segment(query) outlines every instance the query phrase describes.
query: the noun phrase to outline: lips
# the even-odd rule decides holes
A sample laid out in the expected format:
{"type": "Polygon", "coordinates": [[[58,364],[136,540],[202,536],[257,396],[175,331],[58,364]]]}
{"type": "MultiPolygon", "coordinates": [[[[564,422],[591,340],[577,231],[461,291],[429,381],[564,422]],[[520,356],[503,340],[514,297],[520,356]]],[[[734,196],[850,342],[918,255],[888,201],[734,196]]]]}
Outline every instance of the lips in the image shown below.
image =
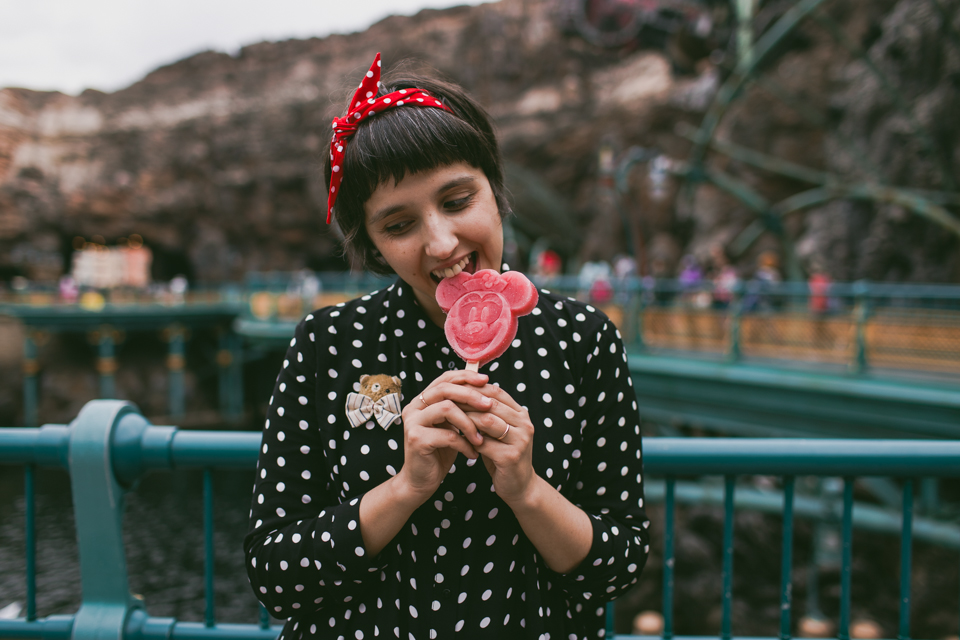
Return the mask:
{"type": "Polygon", "coordinates": [[[450,267],[445,268],[432,271],[431,276],[434,281],[439,283],[442,279],[452,277],[466,270],[469,273],[473,273],[476,268],[476,252],[473,252],[466,256],[459,262],[450,267]]]}

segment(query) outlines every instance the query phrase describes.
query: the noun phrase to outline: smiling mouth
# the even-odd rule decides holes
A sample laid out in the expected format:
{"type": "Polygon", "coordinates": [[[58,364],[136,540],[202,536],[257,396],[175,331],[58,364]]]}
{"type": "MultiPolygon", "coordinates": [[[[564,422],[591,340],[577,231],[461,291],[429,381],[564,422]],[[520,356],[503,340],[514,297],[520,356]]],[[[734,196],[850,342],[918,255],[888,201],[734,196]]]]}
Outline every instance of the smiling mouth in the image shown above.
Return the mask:
{"type": "Polygon", "coordinates": [[[429,274],[435,283],[439,283],[442,279],[452,277],[464,271],[471,274],[476,271],[477,261],[477,252],[472,252],[458,263],[450,267],[433,271],[429,274]]]}

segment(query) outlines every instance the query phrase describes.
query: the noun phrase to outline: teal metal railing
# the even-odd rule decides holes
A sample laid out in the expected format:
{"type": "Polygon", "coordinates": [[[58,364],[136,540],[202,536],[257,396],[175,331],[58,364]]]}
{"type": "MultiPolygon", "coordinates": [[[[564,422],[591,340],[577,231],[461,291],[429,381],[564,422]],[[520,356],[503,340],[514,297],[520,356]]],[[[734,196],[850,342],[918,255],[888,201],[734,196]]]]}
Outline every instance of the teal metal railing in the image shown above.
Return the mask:
{"type": "Polygon", "coordinates": [[[174,427],[150,425],[131,404],[110,399],[89,402],[70,425],[48,425],[40,428],[0,429],[0,464],[21,464],[25,466],[26,557],[26,603],[24,619],[0,621],[0,638],[35,640],[101,640],[106,637],[128,640],[197,640],[213,638],[244,640],[273,640],[279,632],[262,609],[260,625],[218,623],[214,607],[213,490],[211,471],[217,469],[252,469],[256,462],[261,434],[249,432],[182,431],[174,427]],[[148,616],[143,601],[130,593],[122,532],[123,496],[146,472],[167,469],[203,469],[204,535],[206,612],[202,624],[148,616]],[[70,473],[80,563],[82,602],[77,614],[36,618],[36,549],[34,475],[37,467],[64,468],[70,473]]]}
{"type": "MultiPolygon", "coordinates": [[[[129,402],[102,400],[90,402],[70,425],[48,425],[41,428],[0,429],[0,463],[26,466],[27,605],[25,618],[0,621],[0,639],[52,640],[116,638],[120,640],[272,640],[279,632],[262,609],[260,625],[218,623],[213,603],[212,469],[254,467],[261,434],[245,432],[199,432],[149,424],[129,402]],[[121,528],[124,493],[147,472],[165,469],[204,469],[204,492],[206,613],[202,624],[148,616],[144,602],[130,594],[121,528]],[[33,474],[36,467],[59,467],[70,471],[81,569],[82,603],[76,614],[36,618],[33,474]]],[[[960,546],[960,531],[942,523],[934,536],[929,529],[937,523],[926,522],[923,536],[916,529],[922,518],[913,519],[913,494],[915,478],[960,476],[960,441],[751,439],[747,438],[647,438],[644,443],[645,473],[649,479],[648,499],[664,499],[663,638],[674,638],[676,505],[681,502],[711,501],[710,495],[691,495],[686,477],[723,477],[722,501],[724,516],[722,551],[720,638],[732,638],[734,513],[757,502],[750,489],[737,486],[738,477],[760,475],[782,478],[781,509],[783,519],[780,639],[790,638],[793,621],[793,533],[796,516],[833,517],[842,522],[841,587],[838,638],[849,638],[853,531],[858,519],[878,530],[891,530],[891,521],[877,528],[875,519],[863,518],[867,505],[854,505],[853,489],[855,478],[881,476],[903,479],[898,532],[901,538],[900,638],[910,638],[911,552],[914,539],[923,537],[960,546]],[[795,497],[795,477],[843,477],[843,492],[838,514],[821,505],[817,514],[795,497]]]]}
{"type": "MultiPolygon", "coordinates": [[[[738,476],[757,475],[779,477],[782,481],[781,512],[783,519],[781,561],[780,611],[781,615],[779,639],[790,638],[793,621],[793,541],[795,516],[806,514],[796,508],[795,479],[802,476],[843,477],[843,492],[839,512],[829,515],[841,522],[841,579],[837,638],[848,640],[850,636],[852,545],[856,511],[864,506],[854,504],[853,489],[856,478],[882,476],[903,479],[899,529],[901,540],[900,616],[898,638],[910,639],[911,568],[913,540],[918,537],[914,529],[913,496],[915,479],[922,477],[960,477],[960,443],[924,441],[758,439],[717,438],[695,439],[654,438],[644,440],[645,475],[665,477],[664,514],[663,608],[664,629],[661,638],[674,638],[674,548],[678,477],[691,476],[720,476],[724,480],[722,498],[724,510],[722,553],[721,628],[718,636],[726,640],[733,637],[732,621],[734,512],[740,490],[735,483],[738,476]]],[[[960,541],[957,530],[951,532],[952,545],[960,541]]]]}
{"type": "MultiPolygon", "coordinates": [[[[619,327],[629,352],[636,356],[681,355],[684,359],[743,364],[770,364],[782,368],[811,365],[821,372],[846,375],[871,373],[934,374],[954,383],[960,376],[960,286],[868,283],[835,283],[817,288],[802,282],[771,284],[747,280],[726,291],[716,290],[711,282],[627,278],[592,280],[565,276],[546,279],[534,277],[537,284],[556,292],[590,302],[603,309],[619,327]]],[[[167,346],[166,362],[169,379],[168,418],[175,422],[185,417],[185,368],[189,366],[186,348],[192,331],[216,330],[219,342],[216,360],[220,409],[223,421],[236,424],[244,418],[243,365],[287,344],[298,321],[312,309],[360,296],[391,281],[364,273],[250,273],[242,286],[229,285],[200,292],[177,303],[163,303],[146,295],[106,302],[100,309],[58,302],[54,291],[26,292],[0,300],[0,316],[12,316],[24,324],[23,381],[23,426],[35,426],[43,419],[38,413],[43,344],[51,332],[83,332],[95,347],[101,398],[115,395],[118,357],[127,333],[159,332],[167,346]]]]}

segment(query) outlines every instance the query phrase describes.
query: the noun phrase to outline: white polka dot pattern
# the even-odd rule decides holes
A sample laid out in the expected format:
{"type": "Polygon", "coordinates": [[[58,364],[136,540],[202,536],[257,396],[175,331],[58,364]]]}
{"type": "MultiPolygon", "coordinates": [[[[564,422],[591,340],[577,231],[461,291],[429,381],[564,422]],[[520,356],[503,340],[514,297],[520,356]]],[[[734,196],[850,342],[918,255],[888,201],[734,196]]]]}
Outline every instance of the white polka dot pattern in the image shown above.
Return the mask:
{"type": "Polygon", "coordinates": [[[248,572],[255,594],[276,618],[288,618],[282,638],[495,638],[510,637],[603,638],[604,603],[635,585],[648,555],[648,524],[643,508],[642,462],[639,420],[623,348],[615,328],[603,314],[584,304],[542,291],[536,312],[520,319],[516,341],[501,357],[481,370],[529,411],[535,426],[533,461],[537,473],[590,516],[594,538],[588,555],[574,571],[560,576],[549,569],[523,533],[509,507],[496,495],[485,467],[459,457],[434,496],[422,505],[387,547],[374,557],[365,551],[358,509],[363,494],[395,475],[403,464],[403,427],[399,423],[385,430],[372,421],[350,428],[343,404],[363,373],[399,376],[403,403],[411,402],[432,380],[452,366],[463,366],[446,344],[442,329],[432,324],[401,281],[394,285],[343,305],[316,311],[299,325],[285,357],[269,407],[254,490],[249,532],[245,542],[248,572]]]}

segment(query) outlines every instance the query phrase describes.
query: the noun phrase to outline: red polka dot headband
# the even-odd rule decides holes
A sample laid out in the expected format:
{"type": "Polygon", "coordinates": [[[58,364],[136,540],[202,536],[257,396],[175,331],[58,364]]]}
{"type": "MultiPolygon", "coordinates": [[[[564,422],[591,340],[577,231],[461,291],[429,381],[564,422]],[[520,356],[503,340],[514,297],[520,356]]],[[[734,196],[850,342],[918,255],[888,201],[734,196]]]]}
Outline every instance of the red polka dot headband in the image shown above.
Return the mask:
{"type": "Polygon", "coordinates": [[[453,113],[451,109],[426,91],[414,88],[399,90],[377,98],[378,90],[380,86],[381,66],[380,54],[378,51],[373,63],[360,84],[351,101],[347,114],[342,118],[334,118],[332,124],[334,132],[331,144],[331,167],[330,190],[328,194],[328,207],[326,223],[330,224],[333,208],[343,176],[342,165],[346,143],[354,134],[363,119],[390,108],[404,105],[434,107],[453,113]]]}

